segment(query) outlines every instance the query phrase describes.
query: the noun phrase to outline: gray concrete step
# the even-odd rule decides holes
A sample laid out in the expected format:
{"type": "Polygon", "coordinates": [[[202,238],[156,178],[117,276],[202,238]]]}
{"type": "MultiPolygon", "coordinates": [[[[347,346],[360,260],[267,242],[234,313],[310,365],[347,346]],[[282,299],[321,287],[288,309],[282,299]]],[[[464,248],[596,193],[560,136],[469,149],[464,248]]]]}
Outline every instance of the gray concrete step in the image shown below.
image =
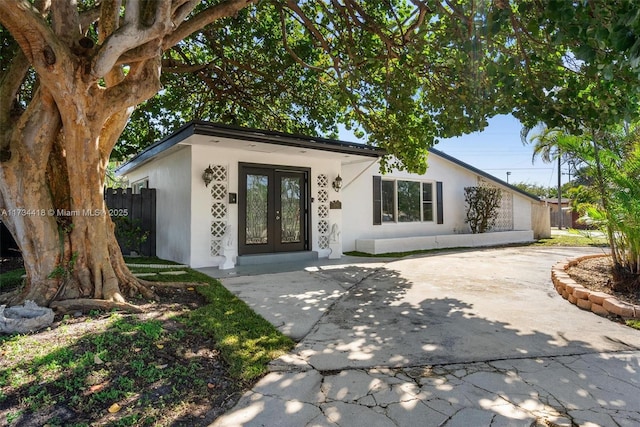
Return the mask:
{"type": "Polygon", "coordinates": [[[296,262],[309,261],[313,261],[318,259],[318,251],[301,251],[299,252],[286,252],[278,253],[260,254],[242,255],[237,257],[237,265],[241,266],[267,264],[296,262]]]}

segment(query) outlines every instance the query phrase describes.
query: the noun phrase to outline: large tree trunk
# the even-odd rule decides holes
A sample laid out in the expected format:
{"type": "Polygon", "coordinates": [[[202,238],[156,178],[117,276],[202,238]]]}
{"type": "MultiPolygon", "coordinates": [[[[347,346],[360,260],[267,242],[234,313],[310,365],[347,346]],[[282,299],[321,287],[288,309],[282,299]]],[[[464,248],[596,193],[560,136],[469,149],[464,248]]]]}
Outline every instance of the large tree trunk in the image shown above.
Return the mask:
{"type": "MultiPolygon", "coordinates": [[[[2,203],[7,214],[3,219],[12,233],[23,255],[27,275],[24,287],[12,304],[29,298],[41,305],[48,305],[54,300],[90,298],[124,302],[124,295],[132,296],[138,294],[151,297],[151,293],[132,276],[125,264],[114,235],[114,227],[105,204],[103,192],[105,171],[108,160],[107,154],[98,149],[86,149],[86,147],[98,147],[121,132],[128,116],[127,112],[118,112],[103,123],[95,124],[88,118],[78,120],[78,116],[61,118],[56,105],[43,89],[39,89],[37,102],[33,102],[21,120],[21,124],[13,133],[11,158],[0,165],[2,182],[2,203]],[[72,122],[83,124],[74,126],[62,124],[72,122]],[[48,154],[48,160],[41,159],[48,154]]],[[[88,98],[85,103],[77,102],[80,94],[75,93],[75,106],[91,104],[88,98]]],[[[93,105],[88,111],[105,107],[93,105]]],[[[75,108],[76,114],[83,109],[75,108]]]]}
{"type": "MultiPolygon", "coordinates": [[[[39,1],[18,0],[11,2],[0,1],[0,22],[12,35],[19,48],[0,76],[0,216],[13,235],[23,255],[27,275],[24,287],[12,303],[30,299],[43,306],[59,300],[107,300],[122,308],[124,297],[140,294],[148,298],[154,295],[146,286],[132,276],[125,264],[114,235],[114,227],[104,203],[105,174],[110,154],[130,115],[133,107],[150,98],[160,89],[160,66],[163,52],[191,33],[220,18],[232,16],[256,0],[227,0],[206,8],[189,20],[185,20],[200,2],[192,0],[133,1],[105,0],[82,12],[73,0],[39,1]]],[[[3,55],[12,49],[3,49],[3,55]]]]}
{"type": "MultiPolygon", "coordinates": [[[[64,133],[67,150],[67,162],[70,209],[72,228],[68,231],[69,251],[67,255],[73,260],[72,279],[65,286],[62,298],[93,298],[124,302],[123,292],[133,295],[139,291],[149,295],[130,274],[124,263],[121,253],[114,236],[114,226],[104,201],[104,182],[108,158],[100,149],[90,150],[81,150],[87,146],[99,148],[105,145],[105,140],[111,135],[119,135],[129,114],[120,114],[118,119],[110,119],[105,122],[93,123],[87,118],[88,126],[63,127],[71,130],[64,133]]],[[[113,145],[107,140],[106,145],[113,145]]]]}
{"type": "Polygon", "coordinates": [[[60,282],[50,276],[60,260],[64,243],[58,237],[56,218],[52,215],[53,209],[52,197],[47,184],[46,169],[41,165],[46,164],[46,158],[53,144],[52,135],[56,135],[60,130],[61,124],[57,110],[51,97],[39,90],[33,100],[39,104],[39,108],[30,108],[22,115],[13,133],[4,137],[11,140],[2,145],[12,148],[6,151],[8,157],[0,165],[0,177],[3,185],[0,186],[0,200],[3,211],[2,220],[11,232],[19,247],[25,262],[27,273],[26,286],[21,295],[21,299],[31,299],[41,304],[47,304],[58,292],[60,282]],[[37,289],[29,285],[34,283],[40,284],[37,289]]]}

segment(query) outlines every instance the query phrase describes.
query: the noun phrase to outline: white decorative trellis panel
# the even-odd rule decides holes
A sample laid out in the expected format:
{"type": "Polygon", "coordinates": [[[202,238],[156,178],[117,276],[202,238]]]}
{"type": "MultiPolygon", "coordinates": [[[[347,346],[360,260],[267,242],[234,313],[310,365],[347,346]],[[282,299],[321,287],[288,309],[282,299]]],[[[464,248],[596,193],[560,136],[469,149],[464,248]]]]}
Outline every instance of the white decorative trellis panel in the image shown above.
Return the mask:
{"type": "Polygon", "coordinates": [[[211,165],[213,172],[213,179],[211,183],[211,216],[212,220],[210,229],[211,235],[211,256],[218,256],[221,254],[222,240],[227,227],[228,217],[228,199],[227,195],[228,183],[228,174],[226,166],[218,165],[211,165]]]}
{"type": "Polygon", "coordinates": [[[320,249],[327,249],[329,246],[329,226],[328,222],[329,212],[329,201],[328,188],[329,180],[326,174],[319,174],[317,178],[318,193],[317,194],[317,214],[319,219],[318,224],[318,245],[320,249]]]}
{"type": "MultiPolygon", "coordinates": [[[[509,191],[502,190],[501,193],[502,194],[501,203],[495,223],[491,230],[492,231],[509,231],[513,230],[513,194],[509,191]]],[[[478,186],[487,187],[498,188],[487,180],[481,177],[478,177],[478,186]]]]}
{"type": "Polygon", "coordinates": [[[498,215],[496,219],[495,224],[492,231],[509,231],[513,230],[513,194],[510,192],[502,191],[502,196],[501,205],[498,211],[498,215]]]}

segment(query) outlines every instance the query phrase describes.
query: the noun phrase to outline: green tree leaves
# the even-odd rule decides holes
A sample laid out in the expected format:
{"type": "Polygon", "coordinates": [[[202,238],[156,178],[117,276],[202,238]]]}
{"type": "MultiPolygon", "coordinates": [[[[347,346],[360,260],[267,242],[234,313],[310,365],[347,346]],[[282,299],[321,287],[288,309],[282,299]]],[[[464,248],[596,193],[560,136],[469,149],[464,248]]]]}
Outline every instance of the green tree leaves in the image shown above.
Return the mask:
{"type": "MultiPolygon", "coordinates": [[[[427,149],[440,139],[483,129],[489,116],[511,112],[529,127],[541,122],[578,134],[585,128],[600,129],[637,116],[640,64],[640,16],[633,2],[604,0],[585,2],[488,1],[414,2],[406,0],[384,0],[332,2],[263,1],[241,10],[235,17],[216,20],[165,52],[163,63],[163,88],[157,96],[138,107],[113,156],[124,159],[190,120],[206,120],[244,126],[331,137],[336,136],[339,122],[395,156],[384,165],[424,172],[427,149]]],[[[204,1],[194,12],[201,12],[214,5],[204,1]]]]}
{"type": "Polygon", "coordinates": [[[464,190],[466,209],[466,217],[465,222],[469,224],[472,233],[484,233],[490,230],[494,225],[497,218],[499,208],[501,204],[502,196],[502,192],[499,188],[478,186],[476,187],[465,187],[464,190]]]}

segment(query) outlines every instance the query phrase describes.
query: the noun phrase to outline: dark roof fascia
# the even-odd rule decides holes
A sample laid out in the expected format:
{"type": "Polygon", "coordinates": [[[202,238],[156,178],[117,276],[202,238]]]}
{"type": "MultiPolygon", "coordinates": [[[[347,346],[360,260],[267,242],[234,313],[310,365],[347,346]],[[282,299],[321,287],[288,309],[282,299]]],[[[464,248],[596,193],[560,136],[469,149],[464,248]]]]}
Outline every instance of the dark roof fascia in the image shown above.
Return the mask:
{"type": "MultiPolygon", "coordinates": [[[[203,121],[193,121],[184,125],[175,132],[144,150],[116,170],[117,174],[125,174],[166,150],[194,135],[202,135],[213,136],[309,149],[380,158],[386,154],[385,150],[371,146],[324,138],[299,135],[219,124],[203,121]]],[[[460,160],[436,149],[430,147],[428,151],[451,162],[534,200],[541,201],[538,197],[526,192],[460,160]]]]}
{"type": "Polygon", "coordinates": [[[534,195],[520,189],[500,179],[477,168],[462,161],[443,152],[433,148],[429,148],[429,152],[437,155],[455,164],[471,171],[483,177],[493,181],[512,190],[536,201],[540,203],[540,198],[534,195]]]}
{"type": "Polygon", "coordinates": [[[385,150],[371,146],[324,138],[290,134],[279,132],[231,126],[201,121],[193,121],[186,124],[172,134],[141,152],[115,171],[119,174],[124,174],[137,167],[164,151],[193,135],[202,135],[219,137],[279,145],[308,149],[325,151],[369,157],[381,157],[386,154],[385,150]]]}
{"type": "Polygon", "coordinates": [[[125,174],[141,165],[166,150],[176,145],[194,134],[195,128],[193,123],[187,123],[172,134],[168,136],[147,148],[136,155],[123,165],[116,169],[116,174],[125,174]]]}
{"type": "Polygon", "coordinates": [[[195,126],[195,133],[201,135],[214,136],[287,146],[357,155],[369,157],[380,157],[387,153],[383,150],[372,146],[318,137],[312,137],[303,135],[241,127],[237,127],[201,121],[193,122],[195,126]]]}

